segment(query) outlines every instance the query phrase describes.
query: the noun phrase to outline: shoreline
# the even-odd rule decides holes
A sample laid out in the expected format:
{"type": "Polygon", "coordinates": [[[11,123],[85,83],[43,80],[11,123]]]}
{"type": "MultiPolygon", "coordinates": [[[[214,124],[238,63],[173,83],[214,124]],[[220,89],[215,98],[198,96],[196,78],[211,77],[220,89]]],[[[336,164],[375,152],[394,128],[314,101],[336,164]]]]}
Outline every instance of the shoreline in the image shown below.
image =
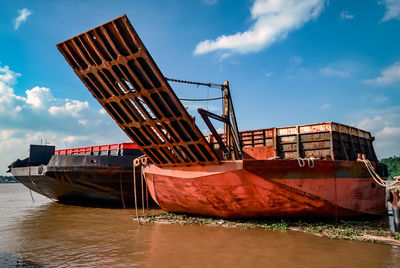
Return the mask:
{"type": "Polygon", "coordinates": [[[342,219],[336,224],[334,220],[330,219],[277,219],[227,219],[188,215],[184,214],[166,213],[164,212],[160,214],[154,214],[143,216],[139,216],[140,222],[151,223],[169,224],[192,225],[219,226],[225,228],[242,228],[246,229],[255,228],[261,228],[266,230],[281,231],[294,231],[306,233],[321,237],[325,237],[333,239],[379,243],[394,246],[400,246],[400,233],[393,232],[388,229],[388,223],[383,221],[377,222],[369,220],[346,220],[342,219]]]}

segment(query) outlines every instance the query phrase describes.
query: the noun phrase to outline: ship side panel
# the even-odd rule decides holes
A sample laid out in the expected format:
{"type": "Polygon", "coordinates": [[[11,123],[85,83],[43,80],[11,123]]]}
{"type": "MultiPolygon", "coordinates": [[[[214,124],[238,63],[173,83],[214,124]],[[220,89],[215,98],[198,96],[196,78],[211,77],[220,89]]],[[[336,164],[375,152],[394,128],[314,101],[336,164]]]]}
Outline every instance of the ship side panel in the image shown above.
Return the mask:
{"type": "MultiPolygon", "coordinates": [[[[365,172],[351,174],[351,167],[337,167],[335,161],[315,161],[314,167],[299,167],[297,160],[268,160],[270,161],[245,160],[241,168],[231,169],[220,167],[224,171],[219,173],[194,171],[189,167],[178,170],[152,167],[147,167],[145,171],[151,194],[156,198],[162,209],[169,211],[230,218],[272,216],[354,216],[362,214],[379,214],[384,212],[384,189],[372,185],[373,181],[365,172]],[[345,176],[336,179],[336,172],[345,176]]],[[[356,171],[360,172],[363,168],[357,166],[356,171]]]]}

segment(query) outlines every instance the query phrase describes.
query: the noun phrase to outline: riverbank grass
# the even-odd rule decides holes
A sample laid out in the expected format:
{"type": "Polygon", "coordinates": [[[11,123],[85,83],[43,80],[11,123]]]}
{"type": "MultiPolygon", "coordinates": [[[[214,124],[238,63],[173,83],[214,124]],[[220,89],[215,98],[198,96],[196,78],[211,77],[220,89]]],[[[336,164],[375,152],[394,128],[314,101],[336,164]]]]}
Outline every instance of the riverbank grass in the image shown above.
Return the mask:
{"type": "Polygon", "coordinates": [[[153,214],[140,217],[141,222],[172,224],[179,224],[184,225],[191,224],[213,226],[217,226],[229,228],[259,228],[277,231],[298,231],[308,233],[319,236],[334,239],[374,242],[398,246],[400,246],[400,234],[390,231],[387,221],[374,219],[368,220],[339,220],[337,221],[328,219],[324,220],[304,219],[301,220],[297,219],[225,219],[208,217],[194,216],[184,214],[168,213],[162,213],[160,214],[153,214]]]}

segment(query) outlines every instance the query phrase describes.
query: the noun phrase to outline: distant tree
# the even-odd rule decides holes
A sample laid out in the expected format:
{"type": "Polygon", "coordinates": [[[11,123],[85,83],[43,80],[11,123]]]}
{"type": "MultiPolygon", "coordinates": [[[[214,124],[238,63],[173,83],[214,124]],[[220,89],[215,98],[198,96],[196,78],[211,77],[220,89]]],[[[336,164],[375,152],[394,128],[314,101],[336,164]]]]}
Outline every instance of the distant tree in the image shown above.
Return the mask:
{"type": "Polygon", "coordinates": [[[14,183],[19,182],[12,176],[0,176],[0,183],[14,183]]]}
{"type": "Polygon", "coordinates": [[[388,169],[389,175],[393,177],[398,176],[400,176],[400,156],[394,156],[392,157],[384,158],[379,161],[383,163],[388,166],[388,169]]]}

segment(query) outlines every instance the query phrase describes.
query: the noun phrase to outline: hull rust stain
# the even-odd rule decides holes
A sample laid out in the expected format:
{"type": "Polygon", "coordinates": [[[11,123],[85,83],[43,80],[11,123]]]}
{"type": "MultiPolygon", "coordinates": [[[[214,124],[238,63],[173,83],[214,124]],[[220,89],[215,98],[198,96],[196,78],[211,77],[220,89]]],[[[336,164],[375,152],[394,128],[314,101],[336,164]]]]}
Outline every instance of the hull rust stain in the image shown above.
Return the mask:
{"type": "Polygon", "coordinates": [[[210,166],[201,167],[196,170],[190,167],[184,168],[160,168],[153,165],[146,167],[144,171],[149,185],[150,193],[163,210],[229,218],[275,216],[355,216],[363,214],[371,214],[376,215],[385,213],[384,188],[376,185],[365,169],[362,162],[315,160],[315,168],[306,167],[300,168],[296,160],[244,160],[223,162],[223,168],[216,166],[214,171],[210,166]],[[216,170],[225,170],[217,173],[216,170]]]}

